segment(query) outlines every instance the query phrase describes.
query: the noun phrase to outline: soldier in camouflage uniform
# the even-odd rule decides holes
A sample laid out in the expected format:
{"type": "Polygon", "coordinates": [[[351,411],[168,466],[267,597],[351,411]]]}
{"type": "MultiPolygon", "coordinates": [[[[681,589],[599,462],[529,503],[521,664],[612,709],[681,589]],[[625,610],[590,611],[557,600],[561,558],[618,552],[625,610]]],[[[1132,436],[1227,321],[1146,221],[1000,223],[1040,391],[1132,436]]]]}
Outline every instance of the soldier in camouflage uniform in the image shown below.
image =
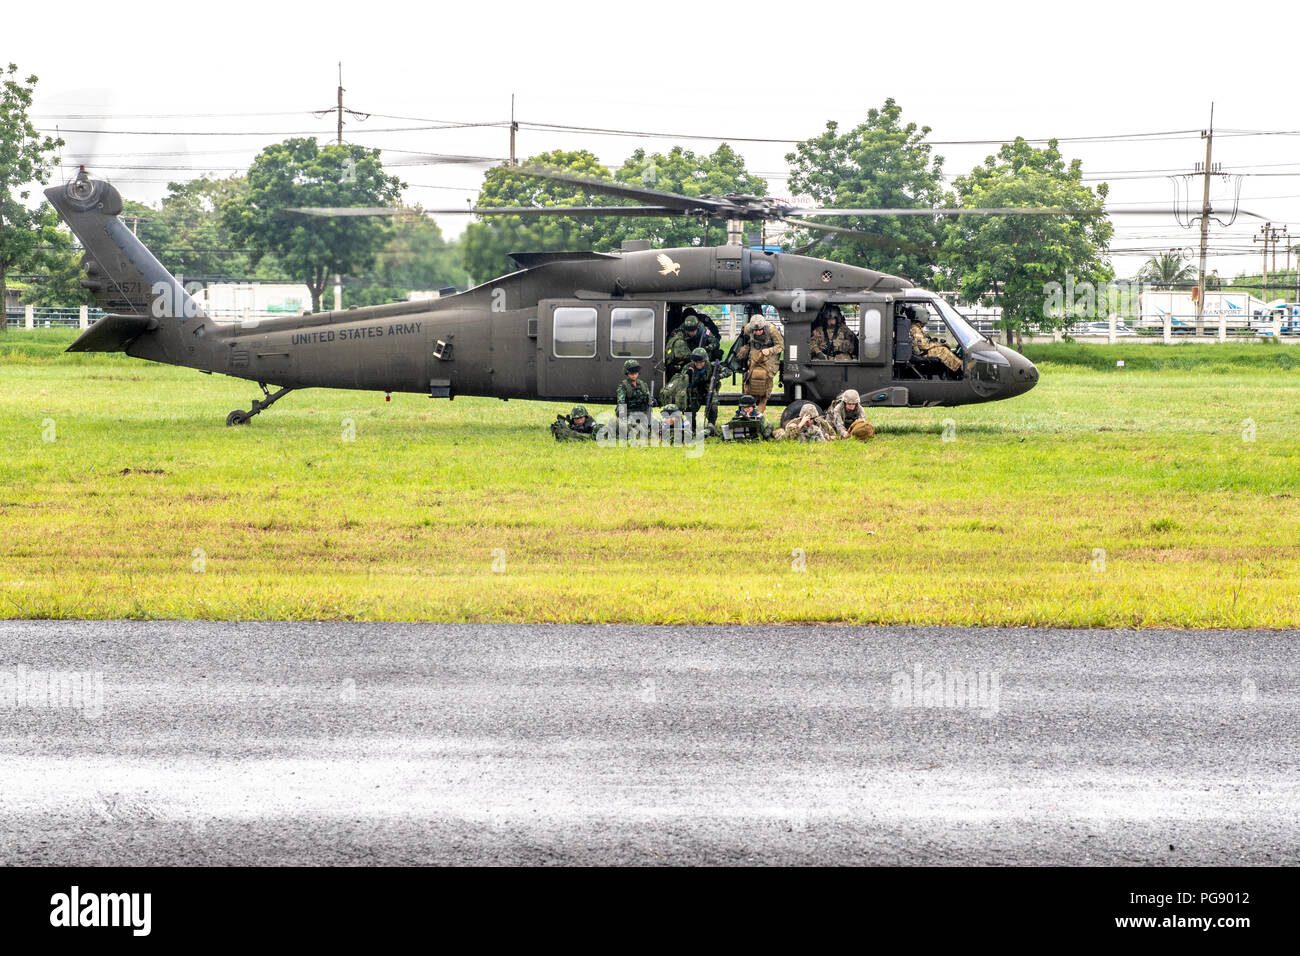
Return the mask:
{"type": "Polygon", "coordinates": [[[852,436],[864,441],[874,436],[874,427],[866,420],[859,393],[855,390],[849,389],[842,393],[833,400],[826,417],[835,433],[842,439],[852,436]]]}
{"type": "Polygon", "coordinates": [[[774,436],[773,428],[756,409],[756,400],[748,394],[742,394],[737,411],[731,422],[759,421],[761,434],[764,440],[771,440],[774,436]]]}
{"type": "MultiPolygon", "coordinates": [[[[647,426],[650,422],[651,410],[651,397],[649,388],[639,380],[640,363],[633,358],[624,362],[625,377],[617,387],[615,400],[620,433],[624,438],[632,437],[626,423],[634,415],[642,415],[647,426]]],[[[647,432],[644,427],[637,430],[643,438],[647,432]]]]}
{"type": "Polygon", "coordinates": [[[551,425],[551,432],[557,441],[570,441],[577,440],[582,441],[594,439],[597,427],[595,421],[584,406],[574,406],[569,416],[558,415],[555,421],[551,425]]]}
{"type": "Polygon", "coordinates": [[[675,404],[670,403],[663,406],[660,415],[660,420],[655,424],[661,444],[668,445],[682,444],[690,437],[685,430],[684,416],[680,408],[675,404]]]}
{"type": "Polygon", "coordinates": [[[834,437],[834,432],[830,425],[818,412],[817,408],[814,404],[806,403],[795,418],[791,419],[785,427],[777,430],[774,434],[776,438],[790,441],[809,442],[828,442],[834,437]]]}
{"type": "Polygon", "coordinates": [[[616,389],[616,403],[620,419],[634,413],[649,414],[651,399],[648,387],[639,380],[640,363],[632,358],[624,363],[625,376],[616,389]]]}
{"type": "Polygon", "coordinates": [[[664,389],[663,402],[676,404],[689,416],[693,433],[696,426],[696,416],[700,408],[706,403],[714,369],[709,364],[709,357],[704,348],[697,348],[688,355],[689,363],[677,373],[664,389]]]}
{"type": "Polygon", "coordinates": [[[962,362],[946,344],[930,338],[924,329],[929,314],[921,306],[909,306],[910,314],[910,328],[913,353],[917,356],[939,359],[950,371],[961,372],[962,362]]]}
{"type": "Polygon", "coordinates": [[[745,392],[755,397],[757,411],[761,415],[765,412],[768,399],[773,390],[784,348],[783,336],[761,315],[755,317],[747,324],[742,332],[744,343],[736,352],[736,359],[744,370],[743,387],[745,392]]]}
{"type": "Polygon", "coordinates": [[[668,339],[665,355],[665,367],[670,378],[675,375],[690,362],[692,351],[703,348],[707,356],[715,359],[720,357],[721,351],[720,345],[703,325],[694,310],[689,310],[686,315],[679,329],[668,339]]]}
{"type": "Polygon", "coordinates": [[[810,344],[810,355],[813,360],[854,361],[858,354],[858,341],[856,335],[846,327],[841,310],[834,304],[826,304],[823,308],[819,317],[824,321],[815,327],[812,333],[810,344]]]}

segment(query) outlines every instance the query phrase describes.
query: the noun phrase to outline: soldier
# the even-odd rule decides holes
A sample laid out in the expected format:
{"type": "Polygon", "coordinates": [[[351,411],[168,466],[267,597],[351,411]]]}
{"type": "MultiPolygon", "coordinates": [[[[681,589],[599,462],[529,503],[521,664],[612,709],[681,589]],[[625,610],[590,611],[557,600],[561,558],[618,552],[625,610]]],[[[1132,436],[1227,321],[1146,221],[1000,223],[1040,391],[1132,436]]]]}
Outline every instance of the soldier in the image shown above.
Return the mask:
{"type": "Polygon", "coordinates": [[[822,309],[819,317],[822,321],[813,329],[810,345],[811,358],[815,360],[852,361],[858,357],[858,337],[846,327],[841,310],[834,304],[826,304],[822,309]]]}
{"type": "Polygon", "coordinates": [[[832,439],[834,432],[830,425],[819,413],[815,404],[805,403],[795,418],[791,419],[785,427],[776,431],[773,436],[780,439],[804,442],[825,442],[832,439]]]}
{"type": "Polygon", "coordinates": [[[680,327],[667,341],[665,356],[665,367],[670,378],[675,375],[690,361],[691,354],[695,349],[703,348],[709,356],[715,359],[720,357],[721,349],[717,341],[702,324],[698,315],[694,310],[688,310],[680,327]]]}
{"type": "Polygon", "coordinates": [[[756,400],[748,394],[742,394],[737,411],[731,422],[741,422],[758,421],[760,433],[764,440],[770,440],[774,437],[773,428],[756,409],[756,400]]]}
{"type": "Polygon", "coordinates": [[[736,351],[736,359],[744,370],[743,387],[745,392],[755,397],[757,411],[761,415],[765,412],[768,399],[772,392],[784,348],[783,337],[762,315],[754,317],[741,332],[745,343],[736,351]]]}
{"type": "Polygon", "coordinates": [[[851,436],[864,441],[874,436],[874,427],[866,420],[859,393],[850,388],[834,399],[827,413],[827,419],[834,430],[842,440],[851,436]]]}
{"type": "MultiPolygon", "coordinates": [[[[624,438],[630,438],[631,434],[626,424],[633,415],[643,415],[646,427],[650,421],[651,399],[649,388],[643,383],[639,381],[640,363],[633,358],[624,362],[625,377],[618,386],[616,392],[616,405],[620,431],[624,438]]],[[[642,437],[647,433],[642,427],[639,431],[642,437]]]]}
{"type": "Polygon", "coordinates": [[[660,437],[660,443],[666,445],[682,444],[686,439],[683,413],[676,404],[667,404],[662,407],[660,420],[657,424],[658,433],[660,437]]]}
{"type": "Polygon", "coordinates": [[[701,407],[706,404],[712,380],[713,370],[709,363],[709,357],[704,348],[696,348],[688,355],[689,363],[677,373],[664,389],[663,402],[677,404],[685,414],[689,415],[693,433],[696,426],[696,414],[701,407]]]}
{"type": "Polygon", "coordinates": [[[585,440],[594,439],[596,431],[596,423],[584,406],[578,405],[573,407],[569,416],[557,415],[556,420],[551,425],[551,431],[557,441],[585,440]]]}
{"type": "Polygon", "coordinates": [[[962,368],[962,362],[947,345],[930,338],[925,331],[925,326],[928,315],[923,306],[905,306],[910,312],[910,325],[913,353],[917,356],[936,358],[951,371],[960,372],[962,368]]]}

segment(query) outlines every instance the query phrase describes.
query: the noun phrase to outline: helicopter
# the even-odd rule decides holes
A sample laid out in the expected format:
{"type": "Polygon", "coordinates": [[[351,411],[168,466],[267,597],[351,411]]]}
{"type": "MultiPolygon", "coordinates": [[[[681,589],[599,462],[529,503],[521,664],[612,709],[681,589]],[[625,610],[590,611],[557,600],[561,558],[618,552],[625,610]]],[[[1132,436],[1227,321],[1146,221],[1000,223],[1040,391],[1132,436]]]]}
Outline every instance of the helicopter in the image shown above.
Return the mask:
{"type": "MultiPolygon", "coordinates": [[[[83,167],[72,181],[45,189],[45,195],[84,246],[85,285],[108,313],[77,338],[67,351],[121,351],[133,357],[256,381],[263,397],[227,415],[227,426],[243,425],[293,391],[312,387],[426,394],[435,399],[469,396],[612,404],[627,359],[655,369],[663,386],[665,342],[686,309],[719,306],[772,318],[785,332],[780,377],[769,400],[789,417],[809,401],[823,409],[845,389],[857,389],[865,407],[953,406],[1012,398],[1035,387],[1039,370],[1024,356],[987,338],[941,297],[897,276],[835,261],[737,244],[652,250],[646,240],[625,242],[618,251],[522,252],[511,254],[519,269],[464,291],[429,300],[230,322],[213,320],[120,219],[122,196],[111,183],[90,177],[83,167]],[[812,357],[810,339],[831,306],[850,321],[856,336],[856,353],[825,361],[812,357]],[[961,362],[958,370],[913,353],[908,318],[919,316],[942,335],[961,362]]],[[[869,235],[859,231],[807,220],[812,216],[1085,214],[1070,209],[810,209],[750,195],[690,197],[544,169],[519,171],[644,203],[640,206],[528,207],[428,210],[485,215],[704,216],[720,220],[776,220],[829,234],[869,235]]],[[[293,215],[396,215],[409,209],[344,207],[288,210],[293,215]]],[[[734,404],[739,395],[722,394],[717,401],[734,404]]]]}

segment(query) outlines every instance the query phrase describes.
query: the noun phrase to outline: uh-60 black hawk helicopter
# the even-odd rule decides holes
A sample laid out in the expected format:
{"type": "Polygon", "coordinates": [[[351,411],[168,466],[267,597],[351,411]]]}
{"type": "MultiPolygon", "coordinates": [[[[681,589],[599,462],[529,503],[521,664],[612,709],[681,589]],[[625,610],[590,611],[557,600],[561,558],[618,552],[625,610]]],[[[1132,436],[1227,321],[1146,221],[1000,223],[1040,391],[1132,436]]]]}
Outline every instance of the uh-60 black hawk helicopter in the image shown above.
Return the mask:
{"type": "MultiPolygon", "coordinates": [[[[85,248],[86,283],[108,313],[75,341],[69,351],[123,351],[132,356],[258,382],[265,397],[229,414],[227,425],[243,424],[296,388],[336,388],[418,393],[450,399],[457,395],[611,403],[626,360],[635,357],[647,368],[662,362],[667,337],[686,307],[725,305],[778,320],[785,333],[781,377],[769,401],[791,413],[810,400],[823,408],[841,391],[856,388],[865,406],[952,406],[1010,398],[1035,387],[1039,372],[1023,355],[990,341],[941,298],[893,275],[804,255],[751,249],[738,244],[661,249],[631,242],[616,252],[523,252],[512,255],[521,270],[439,299],[231,322],[214,321],[118,218],[122,197],[110,183],[93,179],[82,170],[74,180],[44,192],[85,248]],[[856,333],[857,353],[834,361],[814,361],[809,350],[814,327],[829,305],[837,305],[856,333]],[[913,355],[908,316],[920,316],[947,338],[962,367],[955,369],[913,355]]],[[[689,197],[547,170],[520,168],[522,172],[642,202],[644,206],[506,207],[425,211],[525,216],[694,216],[717,220],[780,221],[823,233],[868,236],[860,231],[809,221],[810,216],[1081,214],[1069,209],[807,209],[751,196],[689,197]]],[[[297,215],[394,215],[403,209],[350,208],[294,210],[297,215]]]]}

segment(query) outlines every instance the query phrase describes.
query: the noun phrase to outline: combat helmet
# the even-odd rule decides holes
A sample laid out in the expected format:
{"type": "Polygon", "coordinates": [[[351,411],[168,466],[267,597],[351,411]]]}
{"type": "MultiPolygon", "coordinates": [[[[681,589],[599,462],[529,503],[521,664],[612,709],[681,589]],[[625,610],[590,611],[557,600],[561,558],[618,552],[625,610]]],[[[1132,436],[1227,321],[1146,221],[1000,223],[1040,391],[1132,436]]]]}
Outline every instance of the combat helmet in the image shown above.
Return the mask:
{"type": "Polygon", "coordinates": [[[638,372],[640,371],[641,367],[640,363],[634,359],[629,359],[625,361],[623,368],[625,373],[638,372]]]}
{"type": "Polygon", "coordinates": [[[740,408],[751,407],[755,407],[757,403],[754,397],[748,394],[741,394],[738,404],[740,408]]]}
{"type": "Polygon", "coordinates": [[[571,409],[570,418],[582,418],[589,417],[588,409],[581,405],[576,405],[571,409]]]}
{"type": "Polygon", "coordinates": [[[848,389],[843,393],[842,398],[846,404],[861,405],[861,400],[859,392],[853,389],[848,389]]]}
{"type": "Polygon", "coordinates": [[[708,354],[704,348],[695,348],[691,353],[690,358],[692,362],[701,361],[708,361],[708,354]]]}
{"type": "Polygon", "coordinates": [[[694,312],[686,315],[682,323],[682,328],[689,332],[693,332],[699,329],[701,323],[698,317],[694,312]]]}
{"type": "Polygon", "coordinates": [[[670,403],[661,409],[661,415],[665,417],[681,414],[679,407],[675,404],[670,403]]]}

